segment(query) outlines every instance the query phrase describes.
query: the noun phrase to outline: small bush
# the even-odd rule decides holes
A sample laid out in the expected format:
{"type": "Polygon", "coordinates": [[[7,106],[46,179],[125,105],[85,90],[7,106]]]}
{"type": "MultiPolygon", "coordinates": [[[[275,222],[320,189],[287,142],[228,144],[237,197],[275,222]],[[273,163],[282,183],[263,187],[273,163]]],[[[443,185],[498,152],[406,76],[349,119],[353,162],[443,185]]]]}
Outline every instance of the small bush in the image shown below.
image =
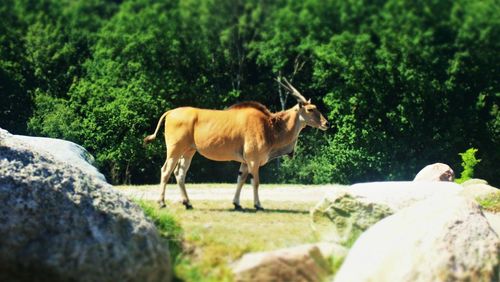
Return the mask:
{"type": "Polygon", "coordinates": [[[461,164],[463,168],[463,170],[461,174],[461,177],[456,179],[456,182],[460,184],[474,177],[474,167],[482,160],[480,159],[476,159],[475,155],[478,150],[474,148],[470,148],[463,153],[459,153],[462,159],[462,163],[461,164]]]}

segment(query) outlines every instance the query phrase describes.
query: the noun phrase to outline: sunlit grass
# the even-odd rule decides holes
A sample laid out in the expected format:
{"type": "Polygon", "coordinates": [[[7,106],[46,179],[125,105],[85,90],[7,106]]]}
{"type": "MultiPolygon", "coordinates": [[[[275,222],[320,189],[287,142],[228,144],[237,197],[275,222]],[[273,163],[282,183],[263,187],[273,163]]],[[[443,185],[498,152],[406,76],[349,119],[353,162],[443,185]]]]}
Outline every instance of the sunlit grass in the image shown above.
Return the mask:
{"type": "Polygon", "coordinates": [[[183,235],[181,227],[177,222],[175,218],[167,211],[163,211],[156,208],[149,202],[139,200],[135,202],[143,209],[146,216],[150,218],[153,222],[157,228],[161,237],[166,240],[169,246],[170,256],[175,264],[175,260],[182,251],[182,237],[183,235]]]}
{"type": "MultiPolygon", "coordinates": [[[[194,210],[185,210],[181,204],[175,203],[168,203],[168,208],[159,210],[154,202],[142,201],[141,206],[146,209],[146,214],[155,218],[169,218],[166,223],[161,220],[155,220],[161,233],[166,234],[181,234],[176,230],[177,226],[171,224],[170,219],[179,224],[182,229],[183,240],[182,244],[183,252],[178,254],[174,263],[174,269],[177,279],[188,281],[232,281],[232,274],[229,266],[247,252],[267,251],[319,241],[310,227],[309,210],[315,203],[299,203],[264,201],[265,211],[256,212],[252,208],[242,212],[233,211],[232,205],[223,201],[193,201],[194,210]],[[174,228],[173,232],[167,229],[174,228]]],[[[252,206],[251,202],[242,201],[243,206],[252,206]]]]}

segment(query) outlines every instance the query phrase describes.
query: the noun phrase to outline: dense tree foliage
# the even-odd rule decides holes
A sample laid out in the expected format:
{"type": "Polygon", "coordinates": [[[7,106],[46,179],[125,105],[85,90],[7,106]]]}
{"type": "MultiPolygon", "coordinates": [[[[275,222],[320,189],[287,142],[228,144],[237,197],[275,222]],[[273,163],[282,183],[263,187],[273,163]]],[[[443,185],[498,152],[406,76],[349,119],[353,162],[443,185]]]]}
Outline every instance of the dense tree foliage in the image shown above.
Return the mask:
{"type": "MultiPolygon", "coordinates": [[[[334,126],[327,133],[307,128],[301,136],[294,159],[284,159],[278,167],[275,163],[267,164],[262,176],[264,181],[315,183],[410,179],[425,165],[438,161],[447,163],[459,171],[460,153],[473,146],[482,160],[475,169],[475,174],[495,184],[500,184],[500,63],[500,3],[496,0],[434,0],[412,1],[390,0],[259,0],[182,0],[178,1],[132,0],[119,1],[79,0],[0,0],[0,100],[0,126],[14,133],[40,135],[67,139],[81,144],[94,154],[101,169],[113,183],[138,183],[157,182],[165,151],[163,141],[144,148],[142,138],[153,130],[161,113],[172,108],[185,105],[221,109],[239,101],[257,100],[277,112],[295,103],[273,79],[278,76],[285,76],[323,111],[334,126]]],[[[188,181],[231,181],[235,179],[237,164],[212,162],[196,156],[188,181]]]]}

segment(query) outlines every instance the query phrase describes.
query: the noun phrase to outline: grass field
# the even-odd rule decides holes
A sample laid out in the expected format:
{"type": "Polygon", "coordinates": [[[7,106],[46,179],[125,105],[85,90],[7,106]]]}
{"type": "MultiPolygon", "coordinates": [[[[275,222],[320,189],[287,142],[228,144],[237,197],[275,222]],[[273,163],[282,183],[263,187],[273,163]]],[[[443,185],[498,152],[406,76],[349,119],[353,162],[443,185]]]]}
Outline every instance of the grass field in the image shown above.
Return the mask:
{"type": "MultiPolygon", "coordinates": [[[[230,265],[247,252],[268,251],[318,241],[310,226],[309,209],[316,203],[266,202],[266,210],[257,212],[252,209],[241,212],[233,211],[231,203],[220,201],[193,201],[194,210],[185,210],[181,204],[170,204],[168,209],[158,209],[156,203],[149,201],[142,201],[141,204],[149,216],[154,219],[161,232],[171,241],[175,258],[174,269],[177,279],[187,281],[232,281],[230,265]],[[182,253],[179,252],[178,248],[182,248],[182,253]]],[[[252,202],[241,202],[245,206],[251,206],[252,202]]]]}

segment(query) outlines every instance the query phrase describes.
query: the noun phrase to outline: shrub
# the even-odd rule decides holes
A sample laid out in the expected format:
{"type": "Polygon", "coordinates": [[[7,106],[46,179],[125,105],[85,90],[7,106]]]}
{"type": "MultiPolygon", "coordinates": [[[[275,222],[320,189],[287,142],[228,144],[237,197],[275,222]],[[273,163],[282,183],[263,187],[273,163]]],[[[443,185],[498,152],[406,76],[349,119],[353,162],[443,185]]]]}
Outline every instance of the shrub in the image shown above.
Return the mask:
{"type": "Polygon", "coordinates": [[[463,153],[459,153],[462,159],[462,163],[461,164],[463,168],[463,170],[461,174],[461,177],[456,179],[457,184],[458,183],[462,183],[474,177],[474,167],[482,160],[480,159],[476,159],[475,155],[478,150],[474,148],[470,148],[463,153]]]}

